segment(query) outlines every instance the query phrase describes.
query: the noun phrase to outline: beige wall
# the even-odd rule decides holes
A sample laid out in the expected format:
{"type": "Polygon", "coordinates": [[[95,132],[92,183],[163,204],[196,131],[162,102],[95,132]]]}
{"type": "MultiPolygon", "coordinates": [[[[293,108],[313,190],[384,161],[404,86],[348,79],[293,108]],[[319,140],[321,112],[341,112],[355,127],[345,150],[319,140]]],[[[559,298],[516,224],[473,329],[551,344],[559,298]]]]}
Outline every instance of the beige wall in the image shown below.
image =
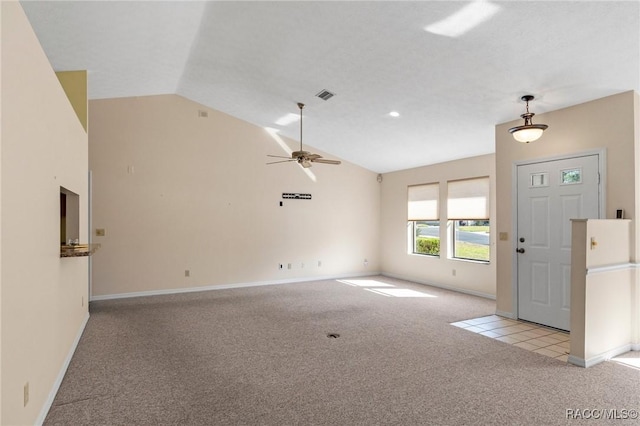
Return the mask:
{"type": "Polygon", "coordinates": [[[384,174],[382,185],[381,224],[381,246],[382,268],[384,274],[448,288],[491,297],[495,296],[495,233],[493,225],[490,234],[491,260],[489,264],[449,259],[446,254],[448,249],[448,242],[446,227],[447,181],[478,177],[489,176],[491,183],[491,224],[495,224],[495,184],[494,175],[495,159],[494,155],[486,155],[384,174]],[[439,203],[441,222],[440,236],[441,240],[441,257],[410,254],[408,252],[407,211],[407,187],[411,185],[430,183],[440,182],[440,198],[439,203]]]}
{"type": "Polygon", "coordinates": [[[628,351],[635,346],[632,316],[634,309],[634,300],[631,296],[635,280],[635,270],[629,262],[630,244],[630,220],[576,220],[572,221],[571,318],[571,353],[568,361],[586,368],[611,357],[628,351]]]}
{"type": "MultiPolygon", "coordinates": [[[[496,125],[496,158],[497,226],[496,233],[505,232],[509,235],[508,240],[497,242],[497,311],[506,314],[514,314],[512,297],[514,241],[512,216],[515,202],[512,188],[514,163],[526,161],[602,149],[606,150],[606,188],[606,218],[615,218],[615,210],[621,208],[625,210],[626,217],[632,219],[632,236],[635,232],[633,223],[637,222],[635,171],[634,159],[636,155],[634,148],[637,138],[634,132],[634,124],[637,119],[638,110],[636,109],[638,94],[630,91],[544,114],[534,116],[534,123],[546,123],[550,127],[539,140],[528,144],[516,143],[508,132],[509,128],[521,123],[522,120],[496,125]]],[[[635,237],[631,238],[632,250],[635,246],[635,237]]],[[[635,249],[630,256],[635,259],[635,249]]],[[[535,113],[535,102],[531,108],[535,113]]]]}
{"type": "MultiPolygon", "coordinates": [[[[267,154],[286,155],[266,130],[175,95],[90,101],[90,166],[93,182],[93,227],[105,230],[105,235],[92,238],[103,246],[93,257],[93,297],[245,283],[274,282],[317,277],[362,274],[379,271],[379,233],[380,189],[374,173],[348,163],[337,166],[318,164],[309,169],[315,176],[315,182],[295,163],[267,165],[267,154]],[[312,200],[282,200],[282,192],[312,193],[312,200]],[[208,112],[208,118],[199,117],[199,110],[208,112]],[[286,266],[284,270],[277,269],[280,262],[286,266]],[[190,277],[185,277],[185,270],[190,270],[190,277]]],[[[293,148],[297,142],[288,141],[293,148]]]]}
{"type": "Polygon", "coordinates": [[[87,190],[88,146],[87,137],[45,56],[18,2],[2,1],[2,93],[2,122],[0,179],[1,185],[0,197],[2,237],[0,247],[1,337],[1,381],[2,391],[0,424],[6,425],[26,425],[41,421],[64,366],[87,317],[88,275],[86,258],[61,259],[59,244],[59,201],[60,185],[80,194],[81,212],[80,217],[81,239],[87,239],[87,190]],[[23,388],[28,381],[30,392],[29,404],[23,407],[23,388]]]}

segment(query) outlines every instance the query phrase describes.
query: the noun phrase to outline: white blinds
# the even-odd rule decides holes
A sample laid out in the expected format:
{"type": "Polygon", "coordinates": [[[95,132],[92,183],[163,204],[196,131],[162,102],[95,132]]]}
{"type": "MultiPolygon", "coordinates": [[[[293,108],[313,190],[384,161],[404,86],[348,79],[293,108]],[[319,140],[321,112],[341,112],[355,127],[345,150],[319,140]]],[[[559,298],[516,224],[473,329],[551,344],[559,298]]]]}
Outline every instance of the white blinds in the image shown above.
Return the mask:
{"type": "Polygon", "coordinates": [[[448,202],[447,207],[449,220],[478,219],[488,220],[490,213],[490,204],[489,200],[490,190],[490,182],[488,177],[478,178],[448,182],[448,202]]]}
{"type": "Polygon", "coordinates": [[[438,206],[439,192],[439,183],[432,183],[434,184],[417,185],[408,187],[408,221],[429,220],[439,220],[439,210],[438,206]]]}

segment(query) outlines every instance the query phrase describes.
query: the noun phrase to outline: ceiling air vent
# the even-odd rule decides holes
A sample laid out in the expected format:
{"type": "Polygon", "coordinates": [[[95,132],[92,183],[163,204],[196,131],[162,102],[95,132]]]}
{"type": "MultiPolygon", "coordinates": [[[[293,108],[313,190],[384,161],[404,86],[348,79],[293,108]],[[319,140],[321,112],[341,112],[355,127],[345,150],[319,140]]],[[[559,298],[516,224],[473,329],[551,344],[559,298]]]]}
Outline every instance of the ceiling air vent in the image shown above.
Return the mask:
{"type": "Polygon", "coordinates": [[[325,89],[323,89],[323,90],[316,94],[316,96],[326,101],[335,95],[336,94],[332,93],[325,89]]]}

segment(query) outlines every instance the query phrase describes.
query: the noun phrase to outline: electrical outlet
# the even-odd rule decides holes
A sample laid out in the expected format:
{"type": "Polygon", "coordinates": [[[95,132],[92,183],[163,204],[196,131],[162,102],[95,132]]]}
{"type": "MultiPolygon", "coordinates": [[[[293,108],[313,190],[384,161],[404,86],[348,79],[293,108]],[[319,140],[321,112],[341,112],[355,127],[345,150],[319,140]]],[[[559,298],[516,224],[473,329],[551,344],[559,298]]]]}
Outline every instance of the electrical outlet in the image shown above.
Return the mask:
{"type": "Polygon", "coordinates": [[[184,275],[186,277],[190,277],[190,270],[185,270],[184,275]]]}
{"type": "Polygon", "coordinates": [[[452,269],[452,275],[455,276],[456,276],[456,269],[452,269]]]}
{"type": "Polygon", "coordinates": [[[304,263],[301,263],[301,269],[305,268],[304,267],[304,263]]]}
{"type": "Polygon", "coordinates": [[[288,263],[288,269],[292,269],[292,264],[290,263],[288,263]]]}
{"type": "Polygon", "coordinates": [[[364,266],[367,267],[368,265],[368,260],[365,258],[363,262],[364,266]]]}
{"type": "Polygon", "coordinates": [[[23,389],[23,397],[24,405],[22,406],[26,407],[29,401],[29,382],[26,382],[23,389]]]}
{"type": "Polygon", "coordinates": [[[322,265],[322,263],[319,259],[318,263],[318,267],[321,267],[322,265]]]}

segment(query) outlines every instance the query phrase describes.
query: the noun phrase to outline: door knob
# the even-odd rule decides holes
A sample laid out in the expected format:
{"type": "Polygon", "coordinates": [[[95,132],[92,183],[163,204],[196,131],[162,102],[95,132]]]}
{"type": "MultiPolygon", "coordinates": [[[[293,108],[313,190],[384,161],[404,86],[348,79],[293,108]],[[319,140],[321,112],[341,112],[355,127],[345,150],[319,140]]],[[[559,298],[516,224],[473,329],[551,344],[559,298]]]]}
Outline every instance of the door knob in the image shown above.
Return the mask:
{"type": "Polygon", "coordinates": [[[520,253],[524,253],[525,251],[525,249],[523,248],[520,248],[516,249],[516,252],[520,253]]]}

